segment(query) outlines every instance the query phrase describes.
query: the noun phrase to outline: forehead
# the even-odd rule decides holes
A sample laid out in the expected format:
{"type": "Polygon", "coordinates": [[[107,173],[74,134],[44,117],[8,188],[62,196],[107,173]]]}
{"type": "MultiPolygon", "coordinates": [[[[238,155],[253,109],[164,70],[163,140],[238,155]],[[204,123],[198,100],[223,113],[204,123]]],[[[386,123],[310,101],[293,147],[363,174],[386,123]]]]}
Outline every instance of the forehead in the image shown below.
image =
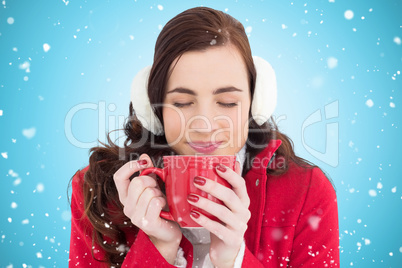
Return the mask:
{"type": "Polygon", "coordinates": [[[167,91],[177,87],[185,87],[195,91],[215,90],[216,88],[228,86],[234,86],[248,92],[248,72],[242,56],[234,46],[218,46],[216,47],[212,47],[202,51],[192,51],[184,53],[181,57],[177,58],[171,65],[172,72],[169,78],[166,89],[167,91]]]}

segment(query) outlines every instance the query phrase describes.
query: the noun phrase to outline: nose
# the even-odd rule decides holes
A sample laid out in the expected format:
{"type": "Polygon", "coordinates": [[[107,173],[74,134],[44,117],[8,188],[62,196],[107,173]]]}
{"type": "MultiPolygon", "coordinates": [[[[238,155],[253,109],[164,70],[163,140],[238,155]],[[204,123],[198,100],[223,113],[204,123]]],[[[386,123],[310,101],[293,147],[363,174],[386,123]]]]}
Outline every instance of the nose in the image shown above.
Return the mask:
{"type": "Polygon", "coordinates": [[[213,120],[211,120],[210,116],[203,114],[197,114],[190,117],[187,122],[188,128],[190,130],[193,132],[198,132],[202,133],[211,132],[215,129],[213,120]]]}
{"type": "Polygon", "coordinates": [[[217,122],[215,118],[220,115],[216,113],[213,108],[208,106],[209,105],[202,105],[204,106],[199,105],[194,114],[192,114],[190,118],[187,118],[187,122],[188,130],[189,128],[192,132],[209,133],[216,131],[219,127],[217,122]]]}

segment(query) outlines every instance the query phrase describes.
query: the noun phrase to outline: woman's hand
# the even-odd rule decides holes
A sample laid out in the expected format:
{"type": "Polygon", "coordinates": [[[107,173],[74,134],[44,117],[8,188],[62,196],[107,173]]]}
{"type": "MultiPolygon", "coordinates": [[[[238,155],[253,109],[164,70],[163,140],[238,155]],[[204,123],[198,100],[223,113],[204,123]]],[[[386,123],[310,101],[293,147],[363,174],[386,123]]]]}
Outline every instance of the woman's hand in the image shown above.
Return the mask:
{"type": "Polygon", "coordinates": [[[244,238],[244,234],[247,228],[247,223],[251,216],[251,214],[248,208],[250,204],[250,200],[248,196],[244,179],[240,175],[240,167],[237,161],[235,171],[221,165],[216,168],[218,175],[225,179],[232,185],[232,190],[218,183],[206,178],[196,178],[194,181],[195,186],[201,190],[208,193],[224,202],[226,206],[219,204],[197,195],[190,195],[187,201],[191,204],[202,209],[218,218],[222,223],[214,221],[202,214],[194,211],[190,213],[193,220],[211,232],[210,258],[213,264],[218,267],[233,267],[236,258],[244,238]]]}
{"type": "Polygon", "coordinates": [[[131,161],[122,166],[114,175],[114,179],[120,200],[124,207],[123,211],[126,216],[131,219],[131,222],[149,236],[150,239],[162,255],[169,263],[173,264],[175,260],[177,252],[182,236],[182,234],[177,223],[160,218],[160,213],[162,209],[167,203],[165,197],[159,188],[157,180],[149,176],[140,176],[133,178],[130,182],[130,177],[134,173],[153,166],[152,162],[148,155],[142,154],[138,161],[131,161]]]}

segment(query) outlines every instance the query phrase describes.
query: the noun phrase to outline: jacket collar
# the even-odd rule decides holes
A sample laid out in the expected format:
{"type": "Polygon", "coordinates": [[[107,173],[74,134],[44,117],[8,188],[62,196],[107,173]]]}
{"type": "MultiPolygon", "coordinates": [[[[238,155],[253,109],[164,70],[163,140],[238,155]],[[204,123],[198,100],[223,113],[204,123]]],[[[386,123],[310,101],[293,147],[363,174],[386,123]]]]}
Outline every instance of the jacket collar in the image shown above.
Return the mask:
{"type": "Polygon", "coordinates": [[[245,239],[248,249],[256,255],[259,249],[259,244],[261,232],[263,214],[265,207],[267,175],[266,170],[269,163],[276,150],[278,149],[282,142],[281,140],[270,140],[269,144],[254,158],[251,169],[247,173],[244,178],[246,182],[247,191],[250,198],[250,204],[249,209],[251,213],[251,217],[248,223],[248,228],[245,234],[245,239]]]}
{"type": "Polygon", "coordinates": [[[273,156],[282,143],[282,141],[280,140],[270,140],[267,146],[259,153],[257,155],[254,159],[251,168],[252,171],[256,173],[261,175],[265,175],[268,165],[272,159],[273,156]]]}

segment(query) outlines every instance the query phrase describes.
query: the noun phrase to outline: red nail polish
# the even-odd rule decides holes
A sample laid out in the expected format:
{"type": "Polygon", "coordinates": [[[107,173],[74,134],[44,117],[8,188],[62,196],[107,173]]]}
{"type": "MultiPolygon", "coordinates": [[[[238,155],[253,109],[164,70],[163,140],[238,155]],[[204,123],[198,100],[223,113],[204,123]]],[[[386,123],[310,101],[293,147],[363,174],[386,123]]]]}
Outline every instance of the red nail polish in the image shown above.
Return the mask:
{"type": "Polygon", "coordinates": [[[206,181],[205,179],[197,176],[197,177],[194,178],[194,183],[201,186],[205,185],[206,181]]]}
{"type": "Polygon", "coordinates": [[[197,212],[193,210],[190,212],[190,214],[191,216],[197,219],[200,217],[200,214],[197,212]]]}
{"type": "Polygon", "coordinates": [[[226,172],[227,167],[226,169],[226,167],[222,165],[218,165],[217,167],[217,171],[218,170],[222,172],[226,172]]]}
{"type": "Polygon", "coordinates": [[[147,163],[147,160],[143,159],[142,160],[138,160],[137,163],[137,164],[141,166],[146,165],[147,165],[148,161],[147,163]]]}
{"type": "Polygon", "coordinates": [[[196,203],[194,202],[198,202],[199,198],[198,196],[191,194],[189,195],[188,195],[187,199],[190,201],[196,203]]]}

